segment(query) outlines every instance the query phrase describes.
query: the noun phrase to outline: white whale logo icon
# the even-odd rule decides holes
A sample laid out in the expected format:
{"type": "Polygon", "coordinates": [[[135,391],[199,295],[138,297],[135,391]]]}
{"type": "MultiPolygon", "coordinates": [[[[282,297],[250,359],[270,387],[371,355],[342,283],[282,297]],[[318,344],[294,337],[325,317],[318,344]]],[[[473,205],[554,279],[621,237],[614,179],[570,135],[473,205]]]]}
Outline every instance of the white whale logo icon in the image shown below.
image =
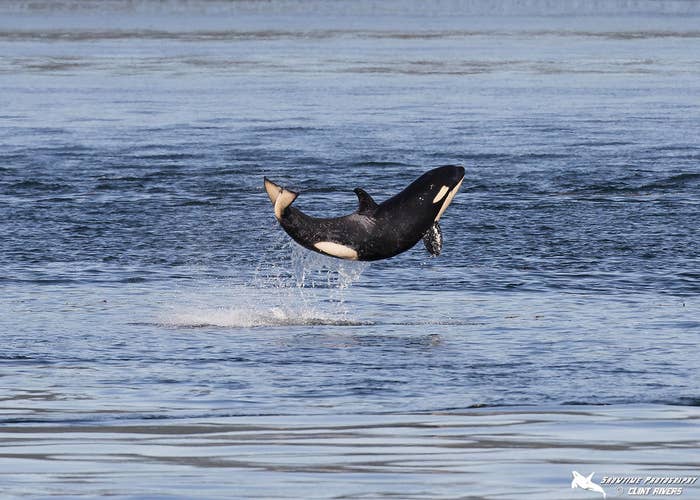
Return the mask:
{"type": "Polygon", "coordinates": [[[606,494],[602,487],[592,481],[593,475],[595,474],[594,472],[587,476],[584,476],[576,471],[572,471],[573,479],[571,483],[571,489],[579,488],[600,493],[602,494],[604,499],[606,498],[606,494]]]}

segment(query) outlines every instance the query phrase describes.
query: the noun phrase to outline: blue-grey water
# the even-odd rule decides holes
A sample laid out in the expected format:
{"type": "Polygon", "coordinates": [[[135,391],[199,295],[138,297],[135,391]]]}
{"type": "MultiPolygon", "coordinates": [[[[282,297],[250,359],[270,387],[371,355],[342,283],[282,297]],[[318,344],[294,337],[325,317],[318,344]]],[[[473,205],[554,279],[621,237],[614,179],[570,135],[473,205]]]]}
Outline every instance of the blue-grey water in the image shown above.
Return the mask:
{"type": "MultiPolygon", "coordinates": [[[[572,469],[587,475],[700,476],[700,2],[394,1],[67,1],[0,4],[0,498],[377,498],[600,499],[600,493],[571,488],[572,469]],[[443,217],[444,254],[431,259],[421,245],[395,258],[370,264],[337,261],[299,249],[280,229],[262,185],[263,175],[301,193],[294,206],[316,216],[342,215],[357,207],[352,188],[359,186],[383,201],[431,167],[462,163],[467,171],[462,189],[443,217]]],[[[608,498],[629,497],[629,490],[607,487],[608,498]]],[[[700,486],[687,487],[680,498],[700,498],[700,486]]]]}

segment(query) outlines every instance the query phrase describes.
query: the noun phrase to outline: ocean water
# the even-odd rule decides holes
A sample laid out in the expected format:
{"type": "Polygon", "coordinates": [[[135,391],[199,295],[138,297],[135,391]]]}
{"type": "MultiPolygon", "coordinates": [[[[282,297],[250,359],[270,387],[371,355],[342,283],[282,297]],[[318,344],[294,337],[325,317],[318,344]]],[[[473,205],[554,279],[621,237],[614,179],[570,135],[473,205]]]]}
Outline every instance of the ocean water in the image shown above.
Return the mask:
{"type": "MultiPolygon", "coordinates": [[[[393,1],[93,2],[4,2],[0,9],[0,498],[375,498],[600,499],[600,493],[571,488],[571,470],[602,476],[700,476],[700,2],[393,1]],[[432,259],[421,245],[395,258],[370,264],[333,260],[299,248],[280,230],[262,186],[263,175],[301,193],[294,205],[315,216],[336,216],[356,210],[354,187],[363,187],[379,201],[393,195],[426,170],[447,163],[466,167],[463,187],[442,219],[444,254],[432,259]]],[[[605,486],[608,499],[633,496],[626,487],[605,486]]],[[[679,498],[700,498],[700,486],[688,486],[679,498]]]]}

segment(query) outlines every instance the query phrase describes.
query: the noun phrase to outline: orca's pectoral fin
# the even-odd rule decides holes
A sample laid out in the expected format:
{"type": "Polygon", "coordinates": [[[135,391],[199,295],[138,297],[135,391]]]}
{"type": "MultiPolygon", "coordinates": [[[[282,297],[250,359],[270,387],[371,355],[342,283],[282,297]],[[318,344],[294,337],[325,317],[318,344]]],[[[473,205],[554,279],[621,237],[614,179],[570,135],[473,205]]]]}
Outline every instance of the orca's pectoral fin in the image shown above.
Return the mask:
{"type": "Polygon", "coordinates": [[[424,233],[423,238],[423,242],[428,252],[433,256],[439,256],[441,252],[443,240],[441,228],[439,222],[435,221],[433,225],[424,233]]]}
{"type": "Polygon", "coordinates": [[[373,213],[378,206],[377,204],[369,194],[360,187],[354,189],[355,194],[357,195],[359,204],[357,212],[358,214],[369,215],[373,213]]]}

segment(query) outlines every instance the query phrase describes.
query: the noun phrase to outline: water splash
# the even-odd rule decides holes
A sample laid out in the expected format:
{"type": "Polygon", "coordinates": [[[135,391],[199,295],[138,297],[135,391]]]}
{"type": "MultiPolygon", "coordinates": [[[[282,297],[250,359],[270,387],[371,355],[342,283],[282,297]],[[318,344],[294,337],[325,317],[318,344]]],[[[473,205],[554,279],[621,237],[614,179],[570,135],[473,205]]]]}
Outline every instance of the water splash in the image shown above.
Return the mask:
{"type": "Polygon", "coordinates": [[[292,268],[297,287],[301,288],[308,287],[313,288],[322,287],[341,291],[350,287],[354,282],[358,280],[369,264],[365,262],[351,261],[333,258],[307,250],[295,244],[291,244],[291,252],[290,252],[292,268]]]}
{"type": "Polygon", "coordinates": [[[317,325],[362,325],[367,323],[354,317],[346,303],[346,291],[360,278],[369,263],[338,260],[306,250],[288,241],[284,246],[289,259],[281,265],[277,263],[262,263],[256,270],[255,276],[249,283],[242,285],[225,284],[198,291],[195,297],[188,297],[186,306],[176,306],[161,318],[160,323],[171,326],[195,328],[208,326],[225,327],[251,327],[317,325]]]}

